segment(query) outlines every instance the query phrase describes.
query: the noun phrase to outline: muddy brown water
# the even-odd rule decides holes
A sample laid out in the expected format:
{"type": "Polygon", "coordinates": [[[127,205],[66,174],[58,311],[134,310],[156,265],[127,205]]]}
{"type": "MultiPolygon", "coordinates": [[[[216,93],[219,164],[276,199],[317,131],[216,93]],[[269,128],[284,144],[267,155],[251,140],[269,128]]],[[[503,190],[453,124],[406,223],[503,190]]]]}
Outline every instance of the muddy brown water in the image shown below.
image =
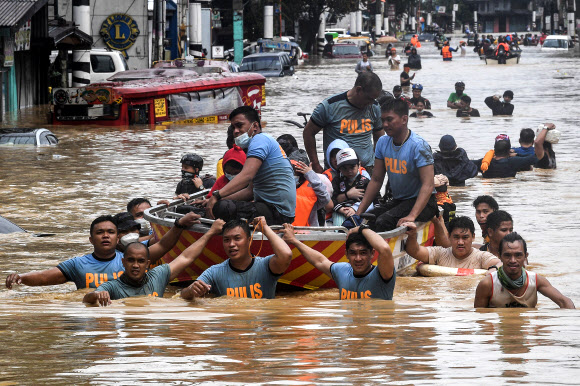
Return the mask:
{"type": "MultiPolygon", "coordinates": [[[[580,326],[577,311],[561,310],[547,298],[540,296],[537,310],[504,309],[479,311],[473,309],[474,290],[480,278],[438,278],[398,277],[393,301],[338,301],[337,290],[286,293],[274,300],[212,299],[184,302],[171,287],[163,299],[125,299],[105,308],[89,308],[80,303],[85,291],[74,291],[74,285],[0,289],[0,384],[143,384],[380,384],[578,383],[580,326]]],[[[495,135],[506,132],[516,144],[520,129],[553,121],[562,132],[562,140],[555,147],[559,169],[520,173],[515,179],[493,180],[471,179],[466,187],[449,189],[460,213],[475,218],[471,201],[480,194],[490,194],[514,217],[515,229],[529,241],[530,268],[545,276],[576,304],[580,304],[577,235],[579,226],[578,105],[580,101],[578,53],[545,53],[535,47],[525,48],[520,65],[488,67],[469,50],[466,57],[456,56],[452,63],[443,63],[437,51],[426,43],[421,50],[423,67],[414,80],[424,86],[423,95],[431,100],[435,119],[411,120],[410,128],[426,138],[435,150],[442,135],[451,133],[471,158],[480,158],[492,146],[495,135]],[[482,118],[458,119],[444,104],[456,81],[462,80],[482,118]],[[505,89],[514,90],[514,117],[492,117],[482,99],[505,89]]],[[[192,151],[205,156],[205,170],[214,173],[215,163],[225,150],[225,125],[112,128],[82,126],[68,127],[46,125],[43,106],[23,110],[18,117],[9,118],[3,126],[48,127],[61,139],[57,147],[36,149],[17,147],[0,148],[0,214],[32,232],[56,233],[52,237],[37,238],[29,234],[0,235],[0,280],[10,273],[47,269],[68,258],[91,252],[87,227],[96,215],[121,212],[129,199],[143,195],[155,201],[170,197],[180,177],[180,155],[192,151]]],[[[267,104],[262,113],[270,134],[293,133],[302,145],[301,130],[282,122],[300,111],[309,112],[326,96],[349,89],[355,80],[354,61],[321,61],[301,66],[294,77],[267,80],[267,104]]],[[[399,72],[387,71],[385,58],[370,58],[387,89],[398,83],[399,72]]]]}

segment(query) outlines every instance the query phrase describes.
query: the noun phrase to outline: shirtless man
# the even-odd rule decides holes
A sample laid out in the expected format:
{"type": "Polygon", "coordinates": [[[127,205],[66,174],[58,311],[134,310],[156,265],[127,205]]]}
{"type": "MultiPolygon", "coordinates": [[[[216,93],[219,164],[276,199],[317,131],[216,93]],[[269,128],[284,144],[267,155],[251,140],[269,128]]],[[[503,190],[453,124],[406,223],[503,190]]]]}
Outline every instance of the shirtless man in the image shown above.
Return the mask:
{"type": "Polygon", "coordinates": [[[535,308],[537,303],[537,292],[551,299],[561,308],[575,309],[574,304],[569,298],[563,295],[544,277],[532,272],[525,270],[524,265],[528,255],[526,242],[520,235],[514,232],[504,237],[499,247],[500,258],[503,264],[497,271],[485,276],[477,286],[474,304],[474,308],[482,308],[486,307],[497,308],[522,307],[535,308]]]}

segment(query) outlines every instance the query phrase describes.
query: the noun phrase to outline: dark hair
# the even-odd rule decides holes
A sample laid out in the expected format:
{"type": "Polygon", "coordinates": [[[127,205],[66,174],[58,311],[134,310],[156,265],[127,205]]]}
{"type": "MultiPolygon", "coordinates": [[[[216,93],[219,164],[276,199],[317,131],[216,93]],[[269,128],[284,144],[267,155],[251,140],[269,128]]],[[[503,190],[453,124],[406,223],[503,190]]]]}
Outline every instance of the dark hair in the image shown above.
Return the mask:
{"type": "Polygon", "coordinates": [[[244,106],[239,107],[235,109],[230,113],[229,118],[230,121],[235,117],[240,114],[243,114],[247,120],[251,123],[254,122],[258,122],[259,127],[261,128],[261,124],[260,117],[257,111],[253,108],[249,106],[244,106]]]}
{"type": "Polygon", "coordinates": [[[496,210],[488,215],[487,218],[487,228],[495,230],[498,229],[502,222],[507,221],[511,221],[513,224],[513,220],[511,215],[507,212],[503,210],[496,210]]]}
{"type": "Polygon", "coordinates": [[[114,227],[117,228],[117,225],[115,219],[110,215],[105,215],[97,217],[95,220],[94,219],[90,226],[90,234],[92,237],[93,230],[96,225],[103,222],[107,222],[107,221],[112,223],[116,226],[114,227]]]}
{"type": "Polygon", "coordinates": [[[499,206],[497,202],[492,196],[486,195],[483,195],[479,196],[474,200],[472,204],[474,208],[477,208],[477,206],[483,203],[487,204],[493,211],[497,211],[499,208],[499,206]]]}
{"type": "Polygon", "coordinates": [[[533,130],[529,128],[525,128],[520,131],[520,133],[519,142],[529,144],[529,143],[533,143],[535,138],[535,134],[533,130]]]}
{"type": "Polygon", "coordinates": [[[248,238],[251,236],[251,232],[249,226],[247,222],[239,219],[235,219],[229,221],[225,223],[222,229],[222,236],[224,235],[226,231],[239,227],[242,228],[242,229],[248,238]]]}
{"type": "Polygon", "coordinates": [[[457,216],[451,220],[448,225],[448,231],[450,235],[454,229],[468,229],[471,233],[473,236],[475,233],[475,229],[473,221],[469,218],[465,216],[457,216]]]}
{"type": "Polygon", "coordinates": [[[382,84],[381,80],[378,75],[372,72],[365,71],[359,74],[355,82],[355,88],[360,86],[365,93],[376,92],[382,91],[382,84]]]}
{"type": "Polygon", "coordinates": [[[503,94],[504,97],[507,96],[513,99],[514,98],[514,94],[513,91],[509,90],[506,90],[503,94]]]}
{"type": "Polygon", "coordinates": [[[227,131],[226,146],[227,144],[228,149],[230,149],[234,147],[235,141],[233,134],[234,129],[233,125],[229,125],[227,131]]]}
{"type": "Polygon", "coordinates": [[[370,250],[374,250],[368,241],[362,234],[358,233],[351,233],[347,238],[345,247],[347,252],[348,251],[351,245],[354,244],[359,244],[363,246],[367,249],[370,250]]]}
{"type": "Polygon", "coordinates": [[[503,249],[503,244],[506,243],[511,243],[516,242],[518,241],[522,243],[525,255],[527,252],[527,244],[525,240],[516,232],[513,232],[508,234],[503,238],[499,244],[499,256],[501,257],[503,249]]]}
{"type": "Polygon", "coordinates": [[[143,203],[146,203],[150,205],[151,207],[151,205],[150,201],[144,198],[135,198],[131,200],[130,200],[128,204],[127,205],[127,212],[131,212],[132,209],[137,206],[143,203]]]}
{"type": "Polygon", "coordinates": [[[462,101],[468,104],[472,103],[471,102],[471,98],[467,95],[464,95],[459,99],[462,101]]]}
{"type": "Polygon", "coordinates": [[[401,99],[393,99],[381,105],[381,113],[386,113],[392,111],[399,116],[409,115],[409,106],[407,102],[401,99]]]}
{"type": "Polygon", "coordinates": [[[509,140],[500,140],[495,142],[494,147],[495,155],[503,157],[509,155],[511,147],[511,144],[509,140]]]}
{"type": "Polygon", "coordinates": [[[290,134],[284,134],[280,136],[276,139],[276,140],[282,148],[286,154],[287,155],[291,154],[294,150],[298,149],[298,145],[296,140],[295,137],[290,134]]]}
{"type": "Polygon", "coordinates": [[[130,249],[137,248],[144,248],[146,251],[147,258],[149,261],[150,257],[150,254],[149,249],[147,246],[140,242],[132,242],[125,247],[124,255],[126,256],[130,249]]]}

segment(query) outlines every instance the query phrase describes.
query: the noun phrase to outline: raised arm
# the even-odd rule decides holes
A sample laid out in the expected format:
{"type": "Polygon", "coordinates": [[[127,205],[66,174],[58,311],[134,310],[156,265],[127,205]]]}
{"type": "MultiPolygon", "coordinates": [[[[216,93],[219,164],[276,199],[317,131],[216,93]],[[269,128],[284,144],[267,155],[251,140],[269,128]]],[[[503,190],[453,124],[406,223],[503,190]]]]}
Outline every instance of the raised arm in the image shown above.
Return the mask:
{"type": "Polygon", "coordinates": [[[11,290],[14,284],[20,285],[23,284],[29,286],[42,286],[64,284],[67,280],[61,270],[56,267],[47,270],[27,273],[21,275],[17,273],[13,273],[6,278],[6,287],[11,290]]]}
{"type": "Polygon", "coordinates": [[[277,275],[283,274],[290,265],[292,258],[292,251],[285,241],[280,237],[267,225],[265,217],[261,216],[254,219],[254,228],[258,227],[268,239],[275,255],[269,260],[269,267],[271,272],[277,275]]]}
{"type": "Polygon", "coordinates": [[[474,302],[474,308],[487,308],[492,295],[492,280],[491,275],[486,275],[480,282],[477,287],[474,302]]]}
{"type": "Polygon", "coordinates": [[[432,220],[431,220],[434,225],[434,236],[438,246],[446,248],[451,247],[451,244],[448,235],[447,229],[445,226],[443,216],[434,216],[432,220]]]}
{"type": "Polygon", "coordinates": [[[386,172],[385,166],[383,160],[375,158],[375,163],[373,169],[373,173],[371,177],[371,180],[368,185],[363,198],[356,213],[358,215],[364,213],[373,201],[379,192],[382,186],[386,172]]]}
{"type": "Polygon", "coordinates": [[[194,224],[199,222],[198,220],[201,216],[192,212],[190,212],[176,222],[177,226],[174,225],[158,242],[151,246],[149,248],[150,259],[151,263],[155,263],[174,247],[182,233],[183,229],[188,228],[194,224]]]}
{"type": "Polygon", "coordinates": [[[284,223],[283,226],[283,240],[295,246],[309,263],[313,265],[317,269],[328,276],[332,278],[330,268],[333,263],[327,258],[319,252],[309,247],[297,239],[295,235],[294,228],[291,224],[284,223]]]}
{"type": "Polygon", "coordinates": [[[552,123],[546,123],[545,126],[546,128],[542,129],[536,138],[534,142],[534,149],[536,157],[540,160],[544,157],[545,154],[543,146],[545,139],[546,136],[549,130],[555,129],[555,125],[552,123]]]}
{"type": "MultiPolygon", "coordinates": [[[[377,266],[381,275],[384,280],[389,280],[393,276],[394,268],[394,262],[391,249],[386,241],[379,235],[370,229],[368,228],[363,228],[362,234],[376,252],[378,252],[377,266]]],[[[349,233],[359,232],[360,226],[352,229],[349,233]]]]}
{"type": "Polygon", "coordinates": [[[432,164],[430,164],[419,168],[419,174],[421,182],[421,187],[418,195],[414,205],[409,214],[399,220],[397,226],[399,226],[405,222],[413,222],[419,215],[422,212],[434,190],[434,168],[432,164]]]}
{"type": "Polygon", "coordinates": [[[176,277],[187,267],[201,254],[208,243],[213,237],[221,233],[223,226],[226,223],[220,219],[216,219],[209,230],[195,242],[184,250],[180,255],[169,264],[171,274],[170,275],[170,281],[176,277]]]}
{"type": "Polygon", "coordinates": [[[319,133],[322,128],[318,126],[310,119],[306,125],[304,129],[303,134],[304,146],[309,158],[311,161],[313,170],[317,173],[323,173],[323,168],[320,163],[317,152],[316,147],[316,134],[319,133]]]}
{"type": "Polygon", "coordinates": [[[405,251],[412,257],[424,263],[429,263],[429,252],[428,248],[420,245],[417,240],[417,225],[413,222],[407,222],[400,225],[408,227],[406,232],[408,236],[405,245],[405,251]]]}
{"type": "Polygon", "coordinates": [[[539,275],[537,275],[537,281],[536,283],[538,291],[543,295],[549,298],[561,308],[575,309],[574,303],[569,298],[565,296],[558,290],[554,287],[551,284],[546,278],[539,275]]]}

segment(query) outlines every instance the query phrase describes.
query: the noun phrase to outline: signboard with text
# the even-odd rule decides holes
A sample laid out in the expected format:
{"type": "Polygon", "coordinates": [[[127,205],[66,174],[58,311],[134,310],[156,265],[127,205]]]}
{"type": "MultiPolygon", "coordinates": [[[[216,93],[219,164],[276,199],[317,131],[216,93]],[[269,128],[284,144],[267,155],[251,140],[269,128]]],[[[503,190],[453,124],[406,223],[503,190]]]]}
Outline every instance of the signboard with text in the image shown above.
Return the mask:
{"type": "Polygon", "coordinates": [[[29,19],[15,34],[15,44],[14,51],[26,51],[30,50],[31,23],[29,19]]]}

